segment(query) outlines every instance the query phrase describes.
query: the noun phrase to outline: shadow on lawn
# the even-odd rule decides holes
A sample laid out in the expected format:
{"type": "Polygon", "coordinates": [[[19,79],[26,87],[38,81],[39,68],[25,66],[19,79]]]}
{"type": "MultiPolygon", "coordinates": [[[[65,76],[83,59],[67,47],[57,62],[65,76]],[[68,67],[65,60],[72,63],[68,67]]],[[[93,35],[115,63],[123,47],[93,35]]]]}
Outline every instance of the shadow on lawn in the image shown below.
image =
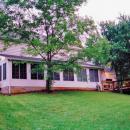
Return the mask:
{"type": "MultiPolygon", "coordinates": [[[[125,94],[130,95],[130,88],[124,88],[126,89],[122,89],[122,94],[125,94]]],[[[120,93],[120,91],[118,90],[113,91],[116,93],[120,93]]]]}

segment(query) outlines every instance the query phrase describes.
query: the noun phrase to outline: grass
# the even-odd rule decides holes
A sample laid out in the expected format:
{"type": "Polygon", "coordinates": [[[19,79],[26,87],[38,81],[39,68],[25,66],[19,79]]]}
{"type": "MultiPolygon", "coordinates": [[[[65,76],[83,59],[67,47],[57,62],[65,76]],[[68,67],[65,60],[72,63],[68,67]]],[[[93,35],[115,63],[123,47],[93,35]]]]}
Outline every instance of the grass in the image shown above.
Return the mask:
{"type": "Polygon", "coordinates": [[[25,94],[13,96],[4,96],[0,95],[0,130],[130,130],[130,96],[111,93],[86,92],[60,92],[49,95],[47,94],[25,94]]]}

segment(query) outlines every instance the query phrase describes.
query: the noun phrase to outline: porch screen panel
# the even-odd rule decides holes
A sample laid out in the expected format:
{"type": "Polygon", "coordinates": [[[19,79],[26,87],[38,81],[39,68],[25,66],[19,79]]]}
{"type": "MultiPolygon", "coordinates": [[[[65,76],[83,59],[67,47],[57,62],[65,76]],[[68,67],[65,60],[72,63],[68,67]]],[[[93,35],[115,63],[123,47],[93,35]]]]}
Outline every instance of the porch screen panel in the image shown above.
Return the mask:
{"type": "Polygon", "coordinates": [[[69,73],[69,81],[74,81],[74,74],[73,70],[70,70],[69,73]]]}
{"type": "Polygon", "coordinates": [[[99,82],[98,70],[95,70],[95,82],[99,82]]]}
{"type": "Polygon", "coordinates": [[[36,70],[37,72],[36,68],[37,70],[37,65],[35,64],[31,64],[31,79],[37,79],[37,73],[36,70]]]}
{"type": "Polygon", "coordinates": [[[87,82],[87,73],[86,69],[80,69],[77,75],[77,77],[78,81],[85,82],[87,82]]]}
{"type": "Polygon", "coordinates": [[[42,80],[44,79],[44,72],[41,68],[40,64],[37,64],[37,79],[42,80]]]}
{"type": "Polygon", "coordinates": [[[90,82],[99,82],[98,71],[97,69],[90,69],[89,72],[90,78],[90,82]]]}
{"type": "Polygon", "coordinates": [[[12,64],[12,78],[15,79],[19,79],[19,75],[20,73],[19,68],[19,64],[13,63],[12,64]]]}
{"type": "Polygon", "coordinates": [[[41,71],[39,64],[31,64],[31,79],[34,79],[39,80],[37,79],[42,80],[44,79],[44,72],[41,71]]]}
{"type": "Polygon", "coordinates": [[[12,78],[15,79],[27,79],[27,68],[26,63],[22,63],[12,62],[12,78]]]}
{"type": "Polygon", "coordinates": [[[4,63],[3,66],[3,80],[6,80],[6,63],[4,63]]]}
{"type": "Polygon", "coordinates": [[[27,70],[26,63],[20,63],[19,68],[20,66],[20,79],[27,79],[27,70]]]}
{"type": "Polygon", "coordinates": [[[60,74],[57,72],[53,72],[52,75],[52,80],[60,80],[60,74]]]}
{"type": "Polygon", "coordinates": [[[63,73],[63,77],[64,81],[74,81],[74,74],[73,70],[64,70],[63,73]]]}

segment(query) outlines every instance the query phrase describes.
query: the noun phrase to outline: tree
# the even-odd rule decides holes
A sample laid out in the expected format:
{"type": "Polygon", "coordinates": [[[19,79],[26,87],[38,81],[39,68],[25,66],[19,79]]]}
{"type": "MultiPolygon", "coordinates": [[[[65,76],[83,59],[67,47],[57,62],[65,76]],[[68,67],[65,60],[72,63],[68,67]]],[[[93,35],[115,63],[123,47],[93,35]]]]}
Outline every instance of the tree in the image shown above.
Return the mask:
{"type": "Polygon", "coordinates": [[[100,36],[94,35],[89,38],[88,39],[86,43],[85,54],[86,56],[87,54],[87,58],[88,58],[95,63],[99,65],[105,66],[109,63],[109,59],[111,47],[110,42],[105,38],[100,36]]]}
{"type": "Polygon", "coordinates": [[[65,69],[71,69],[75,67],[78,67],[77,62],[80,58],[81,60],[84,58],[84,54],[82,52],[82,40],[80,36],[85,35],[89,36],[90,34],[94,33],[96,27],[94,24],[93,20],[88,18],[82,19],[75,15],[75,12],[78,8],[85,0],[36,0],[38,1],[32,0],[3,0],[4,9],[1,9],[1,18],[2,22],[0,26],[1,35],[1,39],[4,39],[5,43],[6,43],[7,47],[13,44],[25,44],[27,49],[26,50],[28,54],[35,55],[40,55],[42,59],[42,68],[46,69],[47,73],[46,84],[46,88],[47,92],[50,92],[52,84],[51,76],[53,72],[58,71],[65,69]],[[65,58],[60,61],[55,60],[57,55],[65,55],[65,58]],[[78,52],[74,52],[73,46],[80,48],[78,52]]]}
{"type": "Polygon", "coordinates": [[[122,88],[123,82],[128,76],[128,74],[130,70],[130,38],[130,18],[129,16],[121,15],[119,18],[117,23],[115,22],[108,21],[106,22],[102,22],[101,25],[101,29],[102,35],[106,37],[111,44],[110,58],[110,62],[111,62],[113,67],[115,70],[118,82],[119,81],[120,81],[120,85],[122,88]]]}

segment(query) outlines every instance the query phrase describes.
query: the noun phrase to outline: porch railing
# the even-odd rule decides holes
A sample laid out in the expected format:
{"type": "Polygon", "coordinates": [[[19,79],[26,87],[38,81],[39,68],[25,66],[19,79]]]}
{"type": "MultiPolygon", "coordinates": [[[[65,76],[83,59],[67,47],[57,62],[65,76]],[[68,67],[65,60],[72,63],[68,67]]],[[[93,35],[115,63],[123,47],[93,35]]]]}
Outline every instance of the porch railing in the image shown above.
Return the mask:
{"type": "Polygon", "coordinates": [[[128,80],[118,81],[102,81],[102,84],[103,90],[115,90],[119,89],[119,85],[122,81],[122,85],[121,89],[125,89],[130,88],[130,79],[126,79],[128,80]]]}

